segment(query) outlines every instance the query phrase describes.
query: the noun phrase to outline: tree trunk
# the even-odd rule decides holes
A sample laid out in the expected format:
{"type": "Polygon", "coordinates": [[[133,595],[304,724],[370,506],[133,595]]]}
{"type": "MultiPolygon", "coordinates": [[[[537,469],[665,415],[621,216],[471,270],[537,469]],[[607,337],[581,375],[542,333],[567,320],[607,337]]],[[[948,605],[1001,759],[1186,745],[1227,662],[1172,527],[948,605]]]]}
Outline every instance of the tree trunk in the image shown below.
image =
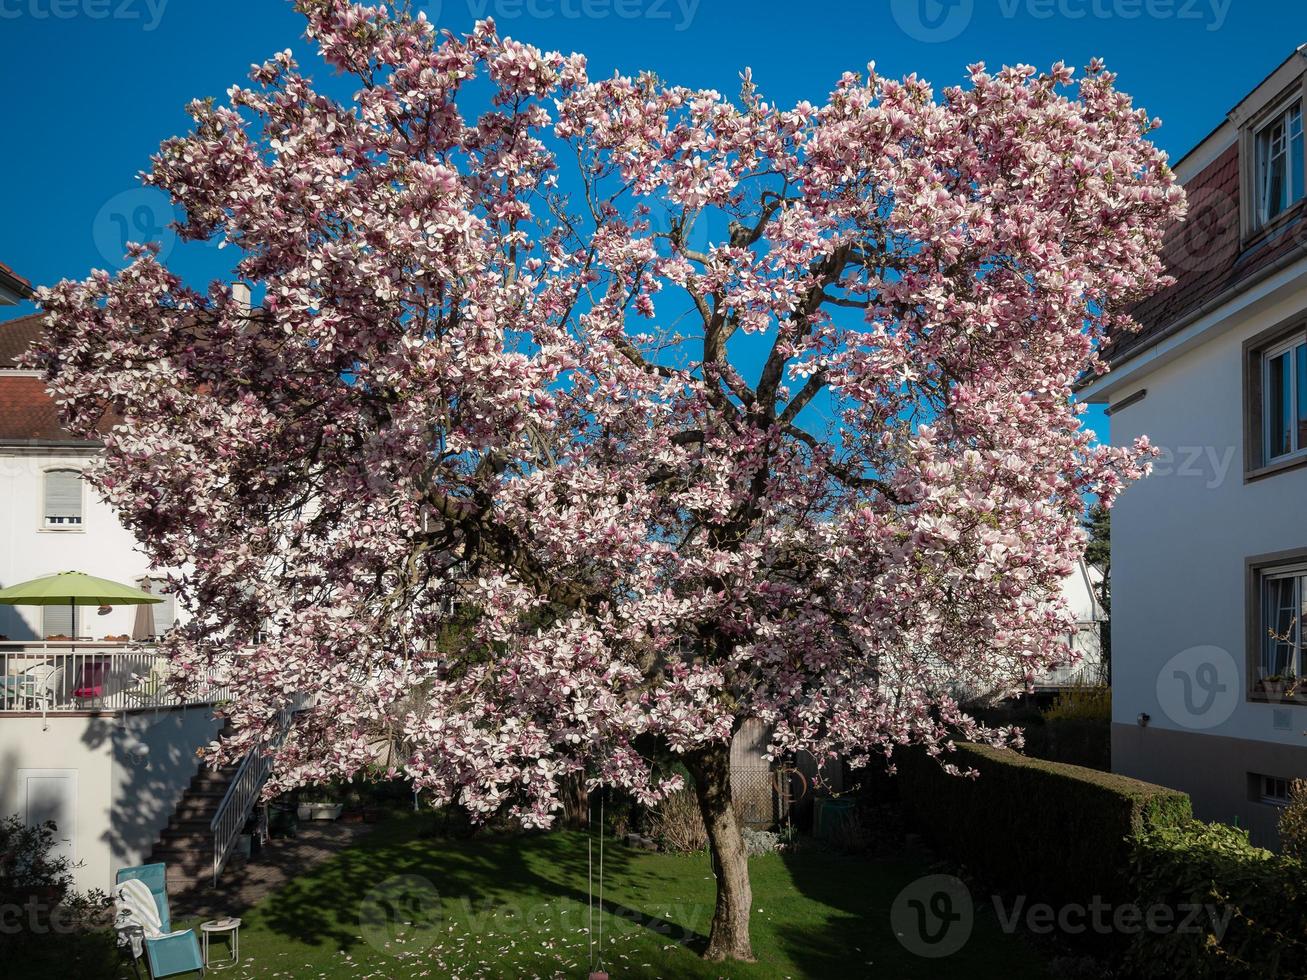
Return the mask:
{"type": "Polygon", "coordinates": [[[563,810],[563,824],[568,830],[585,830],[589,825],[589,801],[582,776],[578,774],[563,777],[560,793],[563,810]]]}
{"type": "Polygon", "coordinates": [[[732,802],[728,745],[714,745],[686,757],[685,761],[694,779],[697,798],[708,836],[717,882],[716,904],[707,947],[703,956],[709,960],[734,960],[753,961],[749,932],[751,900],[747,850],[738,825],[732,802]]]}

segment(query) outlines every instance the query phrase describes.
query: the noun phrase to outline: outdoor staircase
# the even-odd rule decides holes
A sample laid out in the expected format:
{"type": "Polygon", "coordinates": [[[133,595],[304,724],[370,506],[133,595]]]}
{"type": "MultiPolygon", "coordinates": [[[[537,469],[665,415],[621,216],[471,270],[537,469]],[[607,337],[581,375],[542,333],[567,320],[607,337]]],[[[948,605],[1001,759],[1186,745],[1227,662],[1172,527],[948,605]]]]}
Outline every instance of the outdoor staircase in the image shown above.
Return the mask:
{"type": "Polygon", "coordinates": [[[239,767],[235,764],[219,769],[201,768],[193,778],[152,850],[148,861],[167,863],[168,889],[187,889],[204,881],[211,882],[213,877],[213,834],[211,824],[239,767]]]}

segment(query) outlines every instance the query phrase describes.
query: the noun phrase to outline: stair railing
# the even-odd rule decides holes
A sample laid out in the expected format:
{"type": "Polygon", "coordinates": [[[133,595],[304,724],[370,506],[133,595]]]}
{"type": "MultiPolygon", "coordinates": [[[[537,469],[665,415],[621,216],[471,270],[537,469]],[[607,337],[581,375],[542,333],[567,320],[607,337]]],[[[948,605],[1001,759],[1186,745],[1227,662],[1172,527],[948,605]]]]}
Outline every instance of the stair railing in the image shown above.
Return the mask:
{"type": "Polygon", "coordinates": [[[263,741],[244,757],[212,819],[210,828],[213,844],[212,875],[215,886],[241,830],[257,802],[262,787],[271,769],[273,752],[280,744],[289,728],[296,707],[288,707],[279,714],[276,729],[271,738],[263,741]]]}

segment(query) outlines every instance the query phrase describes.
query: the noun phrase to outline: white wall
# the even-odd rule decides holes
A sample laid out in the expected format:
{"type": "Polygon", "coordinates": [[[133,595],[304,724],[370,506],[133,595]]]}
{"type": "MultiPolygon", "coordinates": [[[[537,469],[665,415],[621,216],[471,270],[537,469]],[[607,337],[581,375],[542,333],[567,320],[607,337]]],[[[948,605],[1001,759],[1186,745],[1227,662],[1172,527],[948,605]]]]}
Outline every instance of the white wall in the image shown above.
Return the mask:
{"type": "MultiPolygon", "coordinates": [[[[1306,746],[1307,708],[1246,702],[1245,560],[1249,557],[1307,545],[1307,469],[1297,469],[1244,484],[1242,345],[1244,340],[1307,309],[1307,287],[1243,313],[1208,340],[1123,385],[1112,399],[1118,401],[1133,390],[1147,388],[1147,397],[1111,416],[1111,442],[1121,446],[1144,434],[1167,454],[1155,462],[1156,473],[1123,492],[1112,514],[1113,721],[1133,725],[1141,712],[1150,715],[1150,726],[1306,746]],[[1158,694],[1159,675],[1173,673],[1171,658],[1197,647],[1215,647],[1232,658],[1238,696],[1224,721],[1207,724],[1226,711],[1180,721],[1158,694]],[[1273,728],[1273,711],[1291,712],[1288,730],[1273,728]]],[[[1223,664],[1220,654],[1211,651],[1186,656],[1223,664]]],[[[1222,667],[1219,676],[1223,684],[1229,672],[1222,667]]]]}
{"type": "Polygon", "coordinates": [[[111,848],[111,862],[114,873],[121,867],[137,865],[144,861],[199,767],[198,750],[214,739],[220,726],[208,706],[160,712],[146,711],[113,720],[111,791],[115,803],[108,837],[111,848]],[[150,749],[144,756],[130,750],[138,743],[150,749]]]}
{"type": "Polygon", "coordinates": [[[124,716],[49,716],[48,725],[39,717],[0,716],[0,818],[19,813],[22,803],[18,780],[19,769],[75,770],[77,774],[77,831],[74,845],[75,859],[82,864],[73,875],[76,889],[109,888],[118,869],[143,862],[198,768],[197,751],[214,738],[219,726],[208,707],[140,712],[124,716]],[[144,756],[127,751],[131,743],[142,743],[150,748],[144,756]]]}
{"type": "MultiPolygon", "coordinates": [[[[0,543],[0,588],[44,575],[73,569],[133,586],[151,567],[137,548],[134,537],[119,523],[112,509],[84,484],[82,526],[77,529],[49,529],[42,526],[43,474],[47,468],[84,467],[92,457],[83,451],[43,449],[31,454],[0,447],[0,543]]],[[[131,634],[136,612],[134,606],[118,606],[105,616],[98,616],[94,607],[78,607],[78,634],[96,637],[131,634]]],[[[14,640],[41,638],[42,610],[32,606],[0,606],[0,633],[14,640]]]]}
{"type": "Polygon", "coordinates": [[[112,854],[106,830],[109,824],[113,795],[110,743],[99,729],[109,720],[83,717],[51,717],[45,730],[41,717],[0,717],[0,816],[6,817],[20,812],[21,803],[17,774],[20,769],[77,770],[77,832],[74,844],[74,859],[82,864],[73,874],[76,889],[107,888],[112,882],[112,854]]]}

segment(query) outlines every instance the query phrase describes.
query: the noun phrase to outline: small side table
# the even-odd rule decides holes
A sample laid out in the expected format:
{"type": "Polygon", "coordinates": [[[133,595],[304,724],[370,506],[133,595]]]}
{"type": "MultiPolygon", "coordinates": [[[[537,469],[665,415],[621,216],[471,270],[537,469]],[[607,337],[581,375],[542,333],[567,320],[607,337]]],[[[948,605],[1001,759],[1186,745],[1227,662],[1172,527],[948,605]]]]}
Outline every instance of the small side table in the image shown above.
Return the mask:
{"type": "Polygon", "coordinates": [[[206,969],[221,970],[235,965],[239,960],[239,930],[241,923],[241,918],[228,917],[222,919],[206,921],[201,924],[203,962],[206,969]],[[210,938],[215,935],[220,936],[225,933],[229,935],[230,957],[217,965],[210,963],[210,938]]]}

